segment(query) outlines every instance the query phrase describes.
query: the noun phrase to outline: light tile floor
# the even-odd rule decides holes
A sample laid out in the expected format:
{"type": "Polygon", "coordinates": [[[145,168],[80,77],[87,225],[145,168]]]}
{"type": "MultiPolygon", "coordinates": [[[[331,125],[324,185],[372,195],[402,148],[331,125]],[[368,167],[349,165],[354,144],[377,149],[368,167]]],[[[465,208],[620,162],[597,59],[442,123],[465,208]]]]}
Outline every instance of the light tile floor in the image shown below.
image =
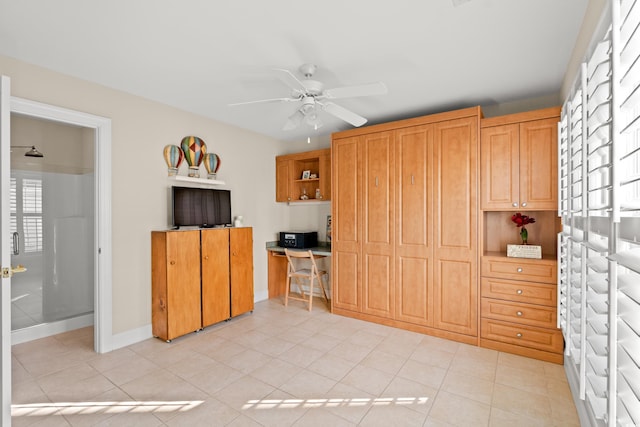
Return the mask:
{"type": "Polygon", "coordinates": [[[562,366],[463,344],[330,314],[321,302],[310,312],[294,302],[285,308],[278,299],[257,303],[254,312],[166,343],[158,339],[151,339],[101,355],[93,352],[93,329],[88,328],[13,346],[13,426],[419,426],[580,426],[562,366]]]}

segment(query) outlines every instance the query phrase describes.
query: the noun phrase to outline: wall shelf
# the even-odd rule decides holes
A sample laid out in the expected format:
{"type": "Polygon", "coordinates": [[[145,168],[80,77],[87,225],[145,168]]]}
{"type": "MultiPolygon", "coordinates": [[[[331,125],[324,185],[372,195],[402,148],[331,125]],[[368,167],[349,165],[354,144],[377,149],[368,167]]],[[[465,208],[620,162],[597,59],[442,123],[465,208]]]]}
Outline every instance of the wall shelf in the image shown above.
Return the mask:
{"type": "Polygon", "coordinates": [[[310,199],[306,200],[289,201],[287,205],[293,206],[298,205],[296,206],[307,205],[329,204],[332,201],[321,199],[323,200],[314,199],[310,199]]]}
{"type": "Polygon", "coordinates": [[[168,178],[173,181],[182,181],[201,184],[208,185],[223,185],[227,184],[223,181],[204,178],[199,178],[177,175],[168,178]]]}

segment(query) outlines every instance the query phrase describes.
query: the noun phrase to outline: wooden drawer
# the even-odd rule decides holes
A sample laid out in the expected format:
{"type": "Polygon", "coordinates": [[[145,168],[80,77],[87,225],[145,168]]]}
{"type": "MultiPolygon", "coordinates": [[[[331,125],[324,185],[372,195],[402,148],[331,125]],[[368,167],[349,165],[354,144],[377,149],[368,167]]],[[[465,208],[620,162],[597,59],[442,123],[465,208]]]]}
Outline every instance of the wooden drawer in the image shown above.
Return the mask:
{"type": "Polygon", "coordinates": [[[481,337],[487,339],[550,352],[559,353],[563,352],[563,339],[561,331],[556,329],[545,329],[536,327],[503,322],[496,320],[483,318],[481,321],[481,337]]]}
{"type": "Polygon", "coordinates": [[[481,307],[481,317],[517,323],[545,328],[556,328],[556,307],[539,306],[516,302],[512,302],[487,298],[482,298],[481,307]]]}
{"type": "Polygon", "coordinates": [[[481,277],[481,293],[482,297],[488,297],[498,299],[522,302],[543,305],[551,307],[556,307],[557,303],[557,286],[553,284],[549,284],[509,280],[481,277]]]}
{"type": "Polygon", "coordinates": [[[538,260],[517,258],[497,257],[482,257],[482,276],[488,277],[549,283],[555,284],[557,281],[557,264],[555,260],[542,259],[538,260]]]}

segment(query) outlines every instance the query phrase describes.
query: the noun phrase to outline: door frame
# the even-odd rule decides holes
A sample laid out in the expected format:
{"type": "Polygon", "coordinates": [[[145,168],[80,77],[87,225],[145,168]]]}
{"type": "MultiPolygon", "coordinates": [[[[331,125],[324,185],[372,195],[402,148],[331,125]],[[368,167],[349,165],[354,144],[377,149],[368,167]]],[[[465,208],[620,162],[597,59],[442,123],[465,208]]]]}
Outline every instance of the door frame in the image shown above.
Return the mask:
{"type": "Polygon", "coordinates": [[[94,263],[96,267],[94,273],[94,350],[98,353],[110,352],[113,348],[112,329],[112,239],[111,216],[111,119],[38,102],[11,96],[10,101],[10,112],[47,120],[94,129],[95,133],[95,182],[94,201],[95,205],[94,246],[94,263]]]}

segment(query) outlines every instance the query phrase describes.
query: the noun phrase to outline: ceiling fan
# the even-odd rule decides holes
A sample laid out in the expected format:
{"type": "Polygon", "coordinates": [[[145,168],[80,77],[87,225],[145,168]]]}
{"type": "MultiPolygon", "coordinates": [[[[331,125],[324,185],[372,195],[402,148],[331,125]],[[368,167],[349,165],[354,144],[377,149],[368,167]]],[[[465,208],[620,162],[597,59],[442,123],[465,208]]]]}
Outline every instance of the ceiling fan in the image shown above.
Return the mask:
{"type": "Polygon", "coordinates": [[[232,106],[262,103],[283,102],[296,102],[301,104],[292,115],[288,118],[282,130],[291,130],[297,128],[303,121],[316,129],[323,125],[318,112],[323,111],[357,127],[361,126],[366,123],[367,119],[341,106],[330,101],[334,99],[387,94],[387,89],[384,83],[378,82],[366,84],[325,89],[323,83],[312,78],[318,67],[314,64],[304,64],[298,68],[304,79],[300,80],[291,71],[284,69],[273,69],[279,73],[282,81],[292,89],[290,97],[276,98],[230,104],[232,106]]]}

